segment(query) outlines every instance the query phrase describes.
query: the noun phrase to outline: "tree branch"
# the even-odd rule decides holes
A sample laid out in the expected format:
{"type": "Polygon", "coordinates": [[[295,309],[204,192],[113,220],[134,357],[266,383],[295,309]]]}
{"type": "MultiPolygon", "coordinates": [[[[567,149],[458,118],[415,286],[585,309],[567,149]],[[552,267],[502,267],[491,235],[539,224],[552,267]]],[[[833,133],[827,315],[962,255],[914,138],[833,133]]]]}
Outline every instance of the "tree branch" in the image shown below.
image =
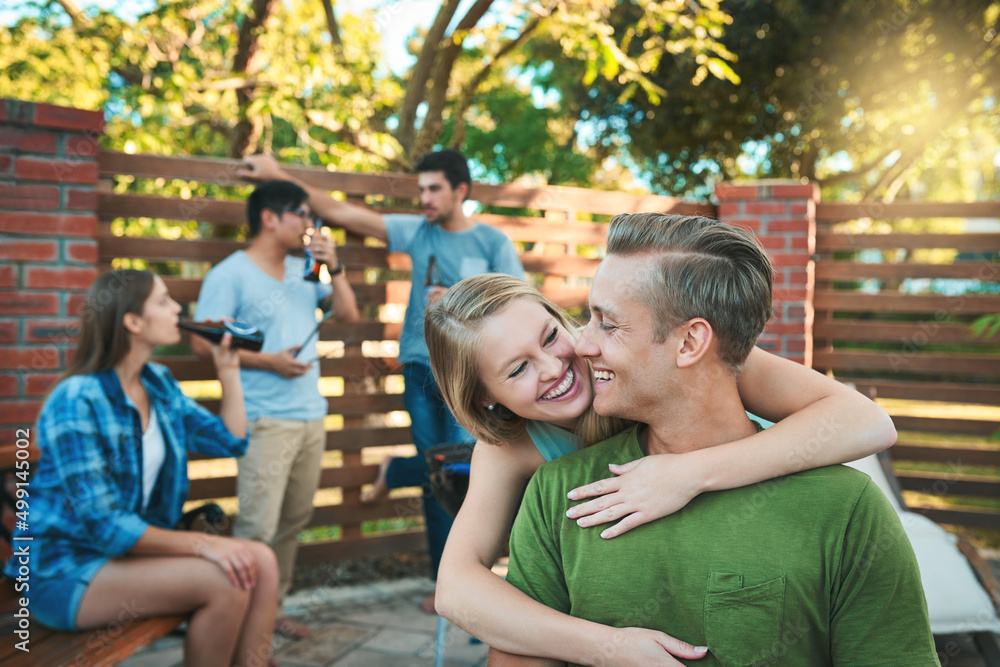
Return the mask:
{"type": "MultiPolygon", "coordinates": [[[[274,0],[253,0],[252,13],[246,16],[240,28],[237,50],[233,66],[233,74],[245,78],[250,71],[259,43],[259,36],[272,9],[274,0]]],[[[259,120],[252,119],[248,113],[248,108],[256,96],[256,90],[253,86],[236,89],[238,108],[238,121],[234,129],[229,149],[229,158],[242,158],[247,151],[259,138],[261,131],[259,120]]]]}
{"type": "Polygon", "coordinates": [[[426,152],[440,137],[443,127],[442,119],[447,99],[448,89],[455,63],[461,51],[465,34],[475,27],[495,0],[477,0],[453,31],[451,37],[439,51],[435,60],[433,74],[427,95],[428,106],[421,129],[417,135],[410,153],[411,157],[415,158],[426,152]]]}
{"type": "Polygon", "coordinates": [[[464,87],[454,114],[455,130],[452,142],[452,146],[459,146],[464,142],[465,128],[465,113],[479,88],[495,64],[520,44],[546,19],[552,15],[558,6],[558,2],[552,2],[543,13],[536,15],[515,38],[511,39],[492,56],[464,87]]]}
{"type": "Polygon", "coordinates": [[[75,28],[83,28],[91,26],[91,21],[72,0],[55,0],[59,4],[69,16],[75,28]]]}
{"type": "Polygon", "coordinates": [[[323,5],[326,17],[327,28],[334,46],[339,49],[343,46],[337,22],[332,5],[331,0],[322,0],[323,5]]]}
{"type": "Polygon", "coordinates": [[[426,36],[416,63],[412,70],[400,113],[398,136],[405,152],[410,155],[415,133],[416,113],[420,103],[424,98],[428,82],[441,40],[446,29],[457,9],[459,0],[444,0],[434,21],[426,36]]]}
{"type": "Polygon", "coordinates": [[[840,172],[832,176],[822,179],[816,179],[806,174],[800,174],[817,181],[821,187],[825,187],[834,185],[860,177],[868,173],[874,169],[894,152],[896,148],[890,148],[855,170],[840,172]]]}

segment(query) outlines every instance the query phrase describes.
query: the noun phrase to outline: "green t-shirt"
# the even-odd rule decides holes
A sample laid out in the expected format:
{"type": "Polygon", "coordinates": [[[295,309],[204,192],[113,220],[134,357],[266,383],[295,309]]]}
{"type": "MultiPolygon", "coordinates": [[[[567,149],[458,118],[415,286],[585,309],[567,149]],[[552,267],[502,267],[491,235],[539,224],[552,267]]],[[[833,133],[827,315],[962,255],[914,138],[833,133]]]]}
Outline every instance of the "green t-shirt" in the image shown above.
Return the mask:
{"type": "Polygon", "coordinates": [[[513,528],[508,580],[533,598],[564,613],[613,626],[654,628],[692,644],[709,646],[709,656],[684,664],[740,666],[759,665],[883,665],[895,667],[938,665],[916,559],[897,516],[880,490],[864,474],[842,466],[831,466],[733,490],[702,494],[677,513],[641,526],[609,541],[600,537],[601,526],[583,530],[565,516],[568,490],[610,475],[607,464],[627,462],[643,456],[634,427],[602,443],[543,465],[531,480],[513,528]]]}

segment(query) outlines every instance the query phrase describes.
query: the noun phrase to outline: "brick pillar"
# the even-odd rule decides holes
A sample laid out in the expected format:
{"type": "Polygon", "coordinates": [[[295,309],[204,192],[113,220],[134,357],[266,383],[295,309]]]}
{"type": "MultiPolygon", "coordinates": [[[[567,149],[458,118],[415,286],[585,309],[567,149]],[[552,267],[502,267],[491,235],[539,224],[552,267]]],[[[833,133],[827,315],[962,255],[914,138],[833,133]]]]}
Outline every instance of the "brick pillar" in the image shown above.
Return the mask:
{"type": "Polygon", "coordinates": [[[719,204],[718,215],[721,220],[747,228],[754,232],[772,259],[775,269],[775,277],[773,297],[774,313],[758,343],[761,348],[812,367],[812,341],[814,274],[814,261],[816,229],[815,208],[820,196],[817,183],[803,184],[797,181],[772,180],[756,182],[718,184],[715,189],[719,204]]]}
{"type": "Polygon", "coordinates": [[[65,367],[76,340],[83,294],[97,276],[97,143],[104,125],[102,112],[0,99],[0,446],[14,443],[14,429],[32,426],[46,392],[65,367]]]}

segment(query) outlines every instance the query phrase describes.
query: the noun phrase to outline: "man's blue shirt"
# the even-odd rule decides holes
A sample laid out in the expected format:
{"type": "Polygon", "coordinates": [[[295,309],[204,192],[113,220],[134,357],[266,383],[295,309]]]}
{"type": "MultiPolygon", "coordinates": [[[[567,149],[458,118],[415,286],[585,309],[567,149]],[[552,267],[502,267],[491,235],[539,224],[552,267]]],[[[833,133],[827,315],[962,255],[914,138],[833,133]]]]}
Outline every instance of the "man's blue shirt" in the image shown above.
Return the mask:
{"type": "Polygon", "coordinates": [[[433,279],[448,288],[465,278],[484,273],[503,273],[520,278],[524,278],[524,271],[513,244],[501,230],[479,223],[466,230],[455,232],[446,231],[438,225],[429,223],[425,216],[409,214],[387,214],[382,216],[385,222],[389,251],[406,253],[411,259],[411,289],[400,339],[399,361],[404,363],[417,362],[430,366],[429,357],[423,330],[426,301],[424,287],[431,255],[435,257],[435,269],[433,279]]]}

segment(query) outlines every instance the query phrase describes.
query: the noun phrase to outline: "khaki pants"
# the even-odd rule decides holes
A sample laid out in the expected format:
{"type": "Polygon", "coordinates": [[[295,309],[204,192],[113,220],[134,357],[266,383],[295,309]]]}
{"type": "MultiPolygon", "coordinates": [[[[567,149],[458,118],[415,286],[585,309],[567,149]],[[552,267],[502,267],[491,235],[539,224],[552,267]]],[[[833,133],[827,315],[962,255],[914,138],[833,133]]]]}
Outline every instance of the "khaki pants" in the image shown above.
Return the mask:
{"type": "Polygon", "coordinates": [[[239,511],[234,527],[234,536],[268,543],[275,553],[279,569],[279,607],[291,584],[298,544],[298,535],[312,517],[314,496],[318,487],[326,438],[322,420],[306,421],[282,420],[263,417],[249,423],[250,443],[245,455],[238,459],[237,492],[239,501],[239,511]]]}

